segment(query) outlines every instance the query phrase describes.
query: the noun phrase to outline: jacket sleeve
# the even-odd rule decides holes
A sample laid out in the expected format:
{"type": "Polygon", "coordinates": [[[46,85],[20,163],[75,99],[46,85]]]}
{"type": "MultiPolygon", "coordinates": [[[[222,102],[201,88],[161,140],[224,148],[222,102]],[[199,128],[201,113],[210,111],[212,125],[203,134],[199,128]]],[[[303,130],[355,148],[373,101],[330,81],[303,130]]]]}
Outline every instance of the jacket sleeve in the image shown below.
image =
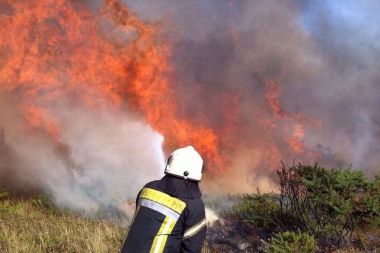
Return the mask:
{"type": "Polygon", "coordinates": [[[206,238],[206,234],[207,228],[206,224],[205,209],[204,204],[200,199],[200,202],[189,208],[189,214],[185,222],[185,227],[184,234],[182,239],[181,248],[181,253],[200,253],[203,245],[206,238]]]}

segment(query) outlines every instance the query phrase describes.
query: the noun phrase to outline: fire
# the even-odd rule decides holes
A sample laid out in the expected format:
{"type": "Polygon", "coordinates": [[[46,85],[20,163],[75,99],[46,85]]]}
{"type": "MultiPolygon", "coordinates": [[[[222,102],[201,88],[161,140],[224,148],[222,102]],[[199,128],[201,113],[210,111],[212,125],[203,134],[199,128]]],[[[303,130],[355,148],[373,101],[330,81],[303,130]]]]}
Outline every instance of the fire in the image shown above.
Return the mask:
{"type": "Polygon", "coordinates": [[[95,15],[78,3],[63,0],[45,1],[14,1],[7,3],[7,13],[1,15],[0,52],[2,58],[0,76],[2,92],[18,92],[23,94],[24,99],[20,106],[26,122],[30,127],[42,129],[52,137],[59,139],[60,125],[51,110],[64,96],[67,102],[80,106],[86,106],[107,112],[107,110],[130,110],[143,115],[146,121],[165,137],[164,149],[168,152],[179,146],[194,145],[208,160],[217,161],[217,137],[211,129],[201,126],[194,126],[190,120],[176,117],[176,105],[173,98],[173,94],[168,85],[170,79],[168,61],[170,50],[166,41],[159,34],[160,24],[141,21],[132,11],[116,0],[107,0],[95,15]]]}
{"type": "Polygon", "coordinates": [[[27,107],[23,110],[24,112],[24,116],[26,120],[33,129],[41,129],[46,131],[50,136],[54,138],[58,138],[59,136],[59,127],[52,121],[50,121],[45,118],[41,109],[32,105],[28,107],[27,107]]]}
{"type": "Polygon", "coordinates": [[[308,157],[312,159],[309,160],[315,159],[321,155],[316,152],[311,151],[307,143],[304,139],[305,135],[304,130],[305,126],[318,126],[322,123],[318,120],[307,117],[299,113],[291,113],[286,111],[280,106],[280,102],[277,98],[280,94],[280,87],[277,80],[270,80],[266,83],[267,89],[266,98],[275,116],[282,119],[291,119],[291,124],[286,127],[285,130],[284,138],[291,148],[295,154],[306,152],[308,157]]]}
{"type": "MultiPolygon", "coordinates": [[[[62,127],[65,123],[56,115],[55,111],[68,104],[72,107],[87,108],[106,114],[112,111],[132,113],[147,123],[164,136],[163,149],[167,155],[176,148],[187,145],[193,145],[205,159],[207,170],[213,172],[226,172],[244,168],[246,174],[253,170],[273,171],[285,155],[306,154],[310,157],[315,157],[305,140],[305,127],[320,125],[319,121],[300,114],[288,112],[283,109],[278,98],[280,91],[279,80],[269,80],[263,83],[267,90],[261,106],[243,105],[247,99],[252,100],[244,91],[230,87],[228,91],[218,92],[213,99],[220,101],[216,123],[202,124],[200,119],[187,117],[180,113],[177,95],[170,85],[173,81],[170,44],[160,31],[164,23],[160,22],[153,23],[141,20],[134,12],[117,0],[106,0],[95,14],[77,1],[54,0],[38,1],[11,0],[3,2],[4,9],[0,14],[0,92],[4,95],[18,94],[21,119],[31,131],[42,133],[60,150],[67,150],[62,133],[62,127]],[[281,137],[278,136],[277,131],[281,131],[281,137]]],[[[238,39],[232,30],[232,43],[238,39]]]]}

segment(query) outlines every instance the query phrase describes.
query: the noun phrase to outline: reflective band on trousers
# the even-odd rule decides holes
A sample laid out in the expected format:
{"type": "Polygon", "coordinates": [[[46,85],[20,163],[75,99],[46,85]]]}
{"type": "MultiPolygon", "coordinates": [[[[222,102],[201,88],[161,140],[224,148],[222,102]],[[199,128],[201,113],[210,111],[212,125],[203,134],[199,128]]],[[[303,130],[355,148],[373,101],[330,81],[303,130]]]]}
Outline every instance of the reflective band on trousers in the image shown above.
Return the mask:
{"type": "Polygon", "coordinates": [[[165,193],[149,188],[143,188],[139,196],[139,199],[147,199],[153,201],[174,211],[180,215],[185,208],[186,207],[186,203],[165,193]]]}
{"type": "Polygon", "coordinates": [[[186,230],[184,234],[183,239],[184,240],[190,237],[199,232],[202,228],[206,226],[206,219],[201,220],[199,223],[198,223],[192,227],[186,230]]]}

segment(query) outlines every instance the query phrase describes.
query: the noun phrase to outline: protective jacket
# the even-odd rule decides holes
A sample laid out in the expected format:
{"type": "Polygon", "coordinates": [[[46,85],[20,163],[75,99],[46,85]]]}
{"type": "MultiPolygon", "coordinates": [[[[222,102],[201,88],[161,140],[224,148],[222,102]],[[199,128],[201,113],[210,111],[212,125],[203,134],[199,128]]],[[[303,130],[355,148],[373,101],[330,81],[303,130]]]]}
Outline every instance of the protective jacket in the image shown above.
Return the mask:
{"type": "Polygon", "coordinates": [[[200,253],[206,236],[206,226],[205,209],[204,204],[200,197],[202,195],[197,182],[174,177],[166,174],[161,180],[153,181],[145,185],[139,193],[136,200],[136,211],[122,248],[120,253],[200,253]]]}

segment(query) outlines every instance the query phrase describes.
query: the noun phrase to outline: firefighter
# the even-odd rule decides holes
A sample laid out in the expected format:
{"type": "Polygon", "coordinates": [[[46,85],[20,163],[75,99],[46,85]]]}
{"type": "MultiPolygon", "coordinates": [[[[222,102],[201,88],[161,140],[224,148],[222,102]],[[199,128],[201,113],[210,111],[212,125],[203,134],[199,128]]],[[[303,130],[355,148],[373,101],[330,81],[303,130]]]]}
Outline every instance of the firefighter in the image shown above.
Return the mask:
{"type": "Polygon", "coordinates": [[[121,253],[200,253],[206,236],[206,228],[205,207],[201,198],[202,194],[198,185],[201,180],[203,167],[203,160],[196,150],[191,146],[187,146],[176,150],[169,156],[165,171],[164,177],[160,180],[150,182],[145,185],[137,195],[136,204],[136,210],[127,235],[125,240],[121,249],[121,253]]]}

